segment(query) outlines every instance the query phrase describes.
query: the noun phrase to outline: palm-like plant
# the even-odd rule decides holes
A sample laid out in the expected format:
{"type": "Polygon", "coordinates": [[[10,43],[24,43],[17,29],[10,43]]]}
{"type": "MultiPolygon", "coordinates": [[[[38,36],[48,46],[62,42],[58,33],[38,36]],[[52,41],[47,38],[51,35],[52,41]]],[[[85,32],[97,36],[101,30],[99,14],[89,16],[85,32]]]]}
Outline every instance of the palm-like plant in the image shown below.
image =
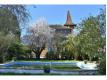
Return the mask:
{"type": "Polygon", "coordinates": [[[70,53],[67,54],[66,55],[73,57],[75,59],[77,59],[77,45],[75,36],[71,35],[68,35],[67,38],[63,43],[63,48],[70,53]],[[68,55],[68,54],[69,54],[70,55],[68,55]]]}

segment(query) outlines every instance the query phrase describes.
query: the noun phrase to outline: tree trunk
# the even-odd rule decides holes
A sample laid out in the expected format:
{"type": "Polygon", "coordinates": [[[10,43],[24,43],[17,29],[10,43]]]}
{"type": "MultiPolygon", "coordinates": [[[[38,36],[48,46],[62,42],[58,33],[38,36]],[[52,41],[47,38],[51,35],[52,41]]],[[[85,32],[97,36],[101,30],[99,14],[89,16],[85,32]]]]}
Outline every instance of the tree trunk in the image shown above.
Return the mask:
{"type": "Polygon", "coordinates": [[[36,59],[40,59],[41,52],[45,49],[45,47],[39,48],[41,47],[37,47],[37,48],[32,50],[36,55],[36,59]]]}

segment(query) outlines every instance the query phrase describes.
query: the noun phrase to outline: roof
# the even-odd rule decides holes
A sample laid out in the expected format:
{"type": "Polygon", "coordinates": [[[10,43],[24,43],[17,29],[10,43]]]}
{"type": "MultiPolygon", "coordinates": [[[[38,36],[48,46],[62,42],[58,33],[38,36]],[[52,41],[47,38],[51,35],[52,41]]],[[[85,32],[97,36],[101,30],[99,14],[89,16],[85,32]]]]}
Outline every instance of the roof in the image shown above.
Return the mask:
{"type": "Polygon", "coordinates": [[[68,9],[67,15],[66,24],[65,22],[64,26],[76,26],[76,24],[73,24],[70,13],[70,11],[68,9]]]}
{"type": "Polygon", "coordinates": [[[68,30],[72,28],[67,28],[66,26],[60,25],[50,25],[51,28],[58,29],[68,29],[68,30]]]}

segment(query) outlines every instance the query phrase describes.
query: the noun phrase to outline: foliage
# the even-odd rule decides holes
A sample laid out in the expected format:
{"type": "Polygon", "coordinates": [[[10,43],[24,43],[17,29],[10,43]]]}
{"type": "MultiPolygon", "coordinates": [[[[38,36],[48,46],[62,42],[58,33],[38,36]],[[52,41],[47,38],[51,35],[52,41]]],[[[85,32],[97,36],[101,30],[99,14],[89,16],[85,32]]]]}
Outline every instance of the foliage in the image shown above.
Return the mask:
{"type": "Polygon", "coordinates": [[[55,59],[54,58],[54,51],[51,51],[46,54],[46,59],[51,60],[55,59]]]}
{"type": "Polygon", "coordinates": [[[84,54],[88,55],[90,61],[91,60],[93,59],[91,58],[94,58],[96,54],[100,53],[99,50],[101,48],[103,48],[101,47],[105,45],[105,42],[102,36],[101,35],[99,26],[99,22],[98,21],[95,17],[91,16],[89,17],[85,20],[83,20],[80,26],[84,27],[83,28],[82,30],[78,36],[79,40],[79,48],[81,49],[80,52],[84,54]]]}
{"type": "Polygon", "coordinates": [[[104,11],[102,12],[97,16],[93,17],[94,16],[89,16],[89,17],[81,21],[81,22],[78,27],[79,30],[80,28],[80,33],[75,36],[76,35],[68,35],[68,37],[61,43],[63,43],[62,47],[63,46],[62,56],[65,55],[66,59],[70,59],[74,58],[72,59],[83,60],[96,60],[94,61],[98,60],[97,61],[103,56],[100,55],[105,54],[105,39],[106,41],[104,34],[102,32],[106,33],[105,32],[105,15],[104,11]],[[71,56],[73,57],[70,57],[71,56]]]}
{"type": "Polygon", "coordinates": [[[15,37],[14,34],[11,33],[6,35],[5,34],[1,32],[0,35],[0,59],[1,57],[0,62],[5,62],[7,58],[8,54],[8,50],[11,44],[15,41],[15,37]],[[5,35],[5,36],[4,37],[4,35],[5,35]]]}
{"type": "Polygon", "coordinates": [[[9,11],[6,9],[0,8],[0,33],[2,31],[6,34],[10,33],[10,32],[14,34],[19,37],[20,33],[19,27],[18,23],[19,24],[17,20],[15,15],[14,15],[9,11]]]}
{"type": "Polygon", "coordinates": [[[77,43],[75,38],[76,37],[72,35],[68,35],[65,41],[63,41],[63,44],[64,48],[63,46],[63,51],[66,55],[66,58],[68,55],[68,58],[75,59],[77,58],[77,43]],[[65,50],[65,51],[64,52],[64,50],[65,50]]]}
{"type": "Polygon", "coordinates": [[[64,64],[66,65],[54,65],[53,64],[52,69],[65,70],[80,70],[80,68],[76,66],[72,65],[68,65],[64,64]]]}
{"type": "Polygon", "coordinates": [[[50,73],[50,66],[49,65],[45,65],[44,67],[43,65],[44,73],[50,73]]]}
{"type": "MultiPolygon", "coordinates": [[[[49,53],[50,51],[53,52],[53,56],[54,54],[53,59],[57,60],[60,59],[61,59],[61,53],[63,48],[62,43],[63,40],[64,42],[65,38],[65,37],[61,35],[63,34],[58,33],[54,33],[52,38],[51,39],[50,48],[49,53]]],[[[51,55],[51,54],[50,53],[50,55],[51,55]]]]}
{"type": "Polygon", "coordinates": [[[102,58],[104,59],[101,59],[100,64],[98,66],[99,74],[104,75],[106,75],[106,58],[102,58]]]}
{"type": "Polygon", "coordinates": [[[21,32],[21,28],[22,22],[24,25],[25,21],[26,23],[29,17],[29,14],[26,9],[26,6],[20,5],[0,5],[0,52],[1,62],[5,62],[7,60],[11,60],[13,56],[14,57],[18,53],[23,54],[21,53],[25,53],[26,50],[24,50],[24,46],[23,48],[21,44],[20,46],[20,38],[21,32]],[[13,53],[14,52],[16,53],[13,53]]]}
{"type": "MultiPolygon", "coordinates": [[[[77,27],[81,28],[80,33],[76,35],[69,35],[65,37],[60,34],[55,34],[55,30],[50,28],[47,22],[44,18],[42,18],[38,20],[27,29],[27,33],[26,34],[23,38],[24,41],[27,45],[22,44],[18,39],[19,37],[20,39],[21,29],[21,24],[26,22],[26,20],[28,20],[29,15],[26,9],[26,6],[18,5],[1,5],[0,8],[0,54],[1,62],[4,62],[9,59],[11,60],[14,56],[15,57],[18,59],[30,58],[30,52],[32,51],[36,54],[36,58],[39,59],[40,57],[41,52],[47,47],[48,48],[50,48],[50,50],[47,55],[47,59],[52,60],[52,59],[56,60],[60,59],[65,60],[88,60],[92,61],[93,60],[98,61],[102,57],[106,58],[105,57],[105,48],[106,36],[105,38],[106,30],[105,32],[106,24],[106,15],[104,10],[102,10],[100,14],[94,17],[93,16],[89,16],[89,17],[81,21],[81,23],[77,27]]],[[[103,59],[101,59],[102,63],[101,61],[100,66],[103,65],[105,65],[103,59]]],[[[105,67],[99,67],[99,70],[101,70],[105,69],[105,67]]],[[[101,72],[102,74],[104,73],[102,72],[101,72]]]]}
{"type": "Polygon", "coordinates": [[[35,22],[37,23],[35,23],[31,26],[29,27],[27,31],[28,31],[26,35],[24,37],[24,41],[29,45],[31,50],[36,53],[36,58],[40,59],[38,58],[40,58],[40,53],[41,53],[44,48],[45,50],[45,47],[49,47],[49,44],[52,36],[51,31],[52,31],[48,24],[44,18],[40,18],[40,19],[35,22]]]}
{"type": "Polygon", "coordinates": [[[1,5],[0,8],[8,10],[10,13],[11,11],[11,15],[12,14],[17,17],[15,18],[17,19],[19,24],[22,24],[28,21],[29,17],[30,16],[28,11],[27,10],[25,5],[1,5]]]}
{"type": "Polygon", "coordinates": [[[102,9],[101,8],[100,13],[96,18],[98,19],[99,23],[100,31],[102,35],[102,36],[106,36],[106,9],[102,9]]]}
{"type": "Polygon", "coordinates": [[[27,46],[22,44],[19,42],[15,42],[9,47],[9,51],[8,49],[11,59],[13,58],[11,57],[16,57],[18,59],[23,58],[21,59],[25,58],[29,58],[30,56],[30,51],[28,46],[27,48],[27,46]]]}
{"type": "Polygon", "coordinates": [[[23,23],[27,21],[29,17],[29,13],[27,11],[25,6],[21,5],[1,5],[0,8],[0,31],[6,32],[4,33],[7,34],[11,32],[12,33],[19,38],[20,41],[21,30],[21,26],[22,24],[23,23]]]}

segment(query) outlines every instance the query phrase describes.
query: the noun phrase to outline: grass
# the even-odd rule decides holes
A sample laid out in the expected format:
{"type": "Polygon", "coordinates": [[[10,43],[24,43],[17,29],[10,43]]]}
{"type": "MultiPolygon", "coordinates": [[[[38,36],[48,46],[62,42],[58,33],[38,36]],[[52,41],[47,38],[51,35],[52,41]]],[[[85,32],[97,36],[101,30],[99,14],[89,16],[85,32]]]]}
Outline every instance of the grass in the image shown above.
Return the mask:
{"type": "MultiPolygon", "coordinates": [[[[22,69],[43,69],[43,66],[39,65],[27,65],[29,66],[23,65],[14,65],[6,68],[22,69]]],[[[70,66],[65,64],[62,65],[51,65],[52,70],[53,69],[66,70],[73,70],[77,69],[75,70],[79,69],[81,69],[75,66],[71,66],[70,64],[70,66]]],[[[41,62],[47,62],[45,61],[52,62],[73,62],[77,60],[36,60],[34,61],[33,59],[33,62],[40,61],[41,62]]],[[[32,61],[27,60],[29,61],[21,60],[16,60],[20,62],[23,61],[28,62],[32,62],[32,61]]],[[[49,66],[50,66],[50,65],[49,64],[49,66]]]]}
{"type": "Polygon", "coordinates": [[[54,69],[63,70],[79,70],[81,68],[77,67],[53,67],[54,69]]]}
{"type": "MultiPolygon", "coordinates": [[[[44,69],[44,66],[42,65],[25,65],[27,66],[21,65],[12,65],[14,66],[7,67],[5,68],[12,69],[33,69],[31,70],[36,69],[44,69]]],[[[64,64],[62,65],[46,65],[52,69],[65,70],[74,70],[81,69],[79,67],[72,65],[73,66],[64,64]]],[[[1,66],[1,68],[2,68],[2,67],[1,66]]]]}
{"type": "Polygon", "coordinates": [[[52,62],[57,62],[55,61],[60,62],[69,62],[80,61],[78,60],[48,60],[43,59],[39,60],[15,60],[18,61],[24,61],[29,62],[36,61],[47,62],[45,61],[52,62]]]}
{"type": "Polygon", "coordinates": [[[80,68],[76,66],[63,65],[58,65],[60,66],[52,66],[52,69],[65,70],[79,70],[80,68]]]}
{"type": "MultiPolygon", "coordinates": [[[[40,66],[39,65],[35,66],[18,66],[6,67],[9,69],[31,69],[29,70],[33,69],[31,70],[36,69],[44,69],[44,66],[40,66]]],[[[79,70],[81,68],[74,66],[69,66],[65,65],[63,66],[52,66],[49,68],[53,69],[64,70],[79,70]]]]}

